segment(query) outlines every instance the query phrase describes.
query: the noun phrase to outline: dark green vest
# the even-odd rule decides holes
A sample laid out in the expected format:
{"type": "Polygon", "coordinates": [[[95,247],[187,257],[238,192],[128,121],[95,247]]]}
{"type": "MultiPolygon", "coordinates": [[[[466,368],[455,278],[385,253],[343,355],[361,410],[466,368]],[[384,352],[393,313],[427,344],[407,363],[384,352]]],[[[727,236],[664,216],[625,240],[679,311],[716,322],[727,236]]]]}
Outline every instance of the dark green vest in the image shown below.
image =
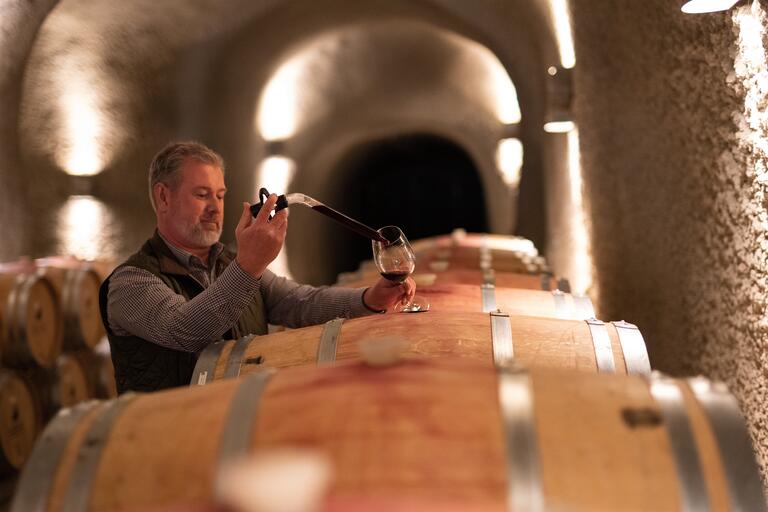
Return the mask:
{"type": "MultiPolygon", "coordinates": [[[[150,391],[179,386],[189,385],[198,354],[170,349],[135,336],[117,336],[109,327],[107,316],[107,301],[110,278],[106,278],[100,289],[100,309],[110,345],[118,393],[129,391],[150,391]]],[[[168,287],[188,300],[205,290],[176,259],[165,243],[156,232],[153,238],[147,241],[140,250],[120,266],[131,266],[143,269],[159,277],[168,287]]],[[[261,294],[257,294],[230,331],[224,334],[224,339],[236,339],[249,334],[267,334],[266,313],[261,294]]],[[[234,258],[233,254],[225,250],[217,259],[215,275],[219,275],[234,258]]],[[[148,317],[147,322],[153,321],[148,317]]]]}

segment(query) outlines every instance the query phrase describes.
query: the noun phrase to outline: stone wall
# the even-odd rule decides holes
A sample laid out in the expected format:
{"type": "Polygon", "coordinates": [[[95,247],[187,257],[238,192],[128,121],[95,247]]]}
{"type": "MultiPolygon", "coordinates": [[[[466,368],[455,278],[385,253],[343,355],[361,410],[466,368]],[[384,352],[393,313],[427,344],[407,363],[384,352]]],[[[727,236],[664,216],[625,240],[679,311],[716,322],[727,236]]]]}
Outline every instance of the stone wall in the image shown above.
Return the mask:
{"type": "Polygon", "coordinates": [[[768,64],[764,52],[766,19],[758,3],[727,12],[693,16],[680,13],[678,2],[620,0],[598,8],[593,0],[572,0],[577,60],[575,113],[580,129],[585,193],[591,207],[592,241],[603,318],[625,318],[638,324],[645,335],[654,367],[676,375],[701,374],[727,382],[740,401],[748,421],[764,474],[768,468],[768,418],[766,414],[768,346],[768,254],[766,198],[768,151],[765,115],[768,64]]]}

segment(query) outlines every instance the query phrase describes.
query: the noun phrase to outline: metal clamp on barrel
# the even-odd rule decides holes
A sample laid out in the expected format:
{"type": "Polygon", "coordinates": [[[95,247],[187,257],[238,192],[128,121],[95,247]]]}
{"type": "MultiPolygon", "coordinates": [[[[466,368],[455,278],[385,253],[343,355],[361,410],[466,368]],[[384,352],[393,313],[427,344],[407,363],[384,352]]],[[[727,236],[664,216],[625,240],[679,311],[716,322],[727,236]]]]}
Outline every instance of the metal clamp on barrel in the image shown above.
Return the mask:
{"type": "Polygon", "coordinates": [[[552,294],[555,306],[555,317],[562,319],[570,319],[571,317],[566,298],[566,294],[559,290],[553,290],[552,294]]]}
{"type": "Polygon", "coordinates": [[[495,291],[495,285],[491,284],[482,284],[481,289],[482,311],[486,313],[489,313],[497,309],[495,291]]]}
{"type": "Polygon", "coordinates": [[[508,368],[500,368],[499,373],[499,399],[506,446],[508,478],[507,509],[513,511],[539,512],[545,510],[538,444],[535,427],[533,399],[529,373],[508,368]]]}
{"type": "Polygon", "coordinates": [[[221,472],[222,468],[230,461],[241,457],[247,454],[250,448],[252,436],[252,431],[256,421],[259,404],[271,377],[277,372],[273,369],[263,369],[241,379],[230,403],[228,415],[221,434],[219,450],[217,461],[217,475],[221,472]]]}
{"type": "Polygon", "coordinates": [[[709,502],[706,485],[700,463],[700,459],[692,431],[682,392],[676,383],[672,380],[654,372],[649,379],[650,391],[655,401],[659,406],[674,458],[681,495],[682,503],[681,510],[692,511],[709,510],[709,502]]]}
{"type": "Polygon", "coordinates": [[[609,335],[605,323],[596,319],[592,318],[585,321],[589,327],[593,343],[598,372],[603,373],[616,373],[615,364],[613,356],[613,352],[609,335]]]}
{"type": "Polygon", "coordinates": [[[246,350],[254,336],[255,335],[249,335],[236,340],[231,350],[228,358],[224,378],[237,378],[240,374],[242,363],[246,350]]]}
{"type": "Polygon", "coordinates": [[[688,378],[688,384],[703,409],[715,438],[729,491],[730,509],[734,511],[767,511],[760,477],[749,435],[737,402],[723,383],[713,383],[703,377],[688,378]]]}
{"type": "Polygon", "coordinates": [[[541,289],[544,291],[550,291],[551,287],[551,278],[552,278],[551,274],[547,273],[542,273],[541,276],[541,289]]]}
{"type": "Polygon", "coordinates": [[[571,296],[573,301],[576,318],[581,319],[587,319],[596,317],[593,305],[589,297],[582,294],[572,294],[571,296]]]}
{"type": "Polygon", "coordinates": [[[645,343],[641,333],[635,325],[622,321],[612,323],[616,329],[622,350],[628,375],[645,375],[651,373],[651,368],[645,343]]]}
{"type": "Polygon", "coordinates": [[[79,446],[75,464],[71,471],[71,477],[65,494],[62,511],[67,512],[77,512],[87,510],[92,493],[92,486],[103,450],[113,428],[114,423],[124,410],[139,394],[133,393],[126,393],[115,399],[105,403],[104,407],[98,414],[85,437],[79,446]]]}
{"type": "Polygon", "coordinates": [[[492,343],[494,363],[498,367],[503,367],[509,365],[514,358],[513,340],[511,326],[510,315],[497,309],[496,311],[490,313],[492,343]]]}
{"type": "Polygon", "coordinates": [[[224,347],[229,342],[225,341],[219,341],[210,344],[204,349],[198,358],[193,373],[192,379],[189,385],[194,386],[204,385],[213,380],[216,367],[224,347]]]}
{"type": "Polygon", "coordinates": [[[57,471],[73,430],[86,416],[103,402],[92,400],[60,411],[48,425],[40,438],[35,444],[32,454],[23,469],[11,506],[10,511],[15,512],[42,511],[47,509],[47,504],[57,471]]]}
{"type": "Polygon", "coordinates": [[[483,235],[480,240],[479,255],[479,265],[480,269],[485,270],[492,268],[492,254],[491,250],[488,246],[488,239],[487,235],[483,235]]]}
{"type": "Polygon", "coordinates": [[[326,322],[324,325],[318,347],[317,358],[317,364],[318,366],[331,364],[335,362],[336,358],[338,342],[340,338],[342,325],[344,320],[343,318],[339,318],[326,322]]]}

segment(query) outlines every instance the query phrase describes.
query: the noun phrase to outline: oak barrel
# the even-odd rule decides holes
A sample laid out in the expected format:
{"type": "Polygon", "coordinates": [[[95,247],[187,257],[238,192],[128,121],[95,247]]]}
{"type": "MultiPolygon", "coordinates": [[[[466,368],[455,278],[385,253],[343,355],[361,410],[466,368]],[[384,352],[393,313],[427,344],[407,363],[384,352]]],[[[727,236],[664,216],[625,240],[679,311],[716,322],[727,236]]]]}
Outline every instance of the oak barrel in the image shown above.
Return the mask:
{"type": "Polygon", "coordinates": [[[487,504],[491,510],[706,510],[765,510],[761,484],[748,435],[734,399],[727,391],[701,380],[678,380],[534,369],[529,372],[503,371],[471,359],[410,360],[381,369],[358,363],[325,368],[306,367],[264,372],[211,385],[139,395],[126,395],[114,401],[83,404],[59,415],[46,430],[25,467],[11,512],[34,510],[87,510],[104,512],[213,504],[215,479],[226,463],[263,450],[295,446],[328,455],[335,475],[328,497],[364,496],[487,504]]]}
{"type": "Polygon", "coordinates": [[[322,325],[291,330],[263,336],[253,336],[211,344],[201,353],[191,381],[193,385],[249,374],[267,367],[280,368],[293,366],[330,364],[337,361],[360,358],[360,341],[388,343],[385,338],[394,338],[402,345],[402,354],[408,357],[422,357],[462,356],[492,364],[506,365],[511,359],[524,366],[565,368],[582,371],[650,374],[650,364],[642,335],[637,327],[625,322],[613,323],[567,320],[509,315],[501,313],[428,313],[378,315],[348,320],[337,319],[322,325]]]}
{"type": "Polygon", "coordinates": [[[39,273],[49,279],[57,293],[62,310],[64,333],[64,346],[73,350],[87,348],[93,348],[102,338],[105,334],[99,311],[99,289],[101,282],[99,274],[90,263],[81,261],[74,258],[56,257],[51,257],[34,260],[39,273]]]}
{"type": "Polygon", "coordinates": [[[83,361],[90,389],[94,397],[103,399],[117,397],[117,391],[114,373],[114,368],[108,346],[103,341],[94,351],[86,352],[81,352],[79,355],[83,361]]]}
{"type": "Polygon", "coordinates": [[[62,347],[62,323],[60,307],[53,287],[47,278],[4,265],[0,269],[0,317],[2,321],[2,333],[0,341],[0,358],[5,365],[14,367],[36,365],[48,368],[53,367],[62,347]]]}
{"type": "MultiPolygon", "coordinates": [[[[442,272],[418,272],[411,275],[417,286],[426,286],[448,284],[465,284],[472,285],[493,284],[499,287],[552,291],[558,289],[565,292],[570,292],[570,285],[567,279],[556,277],[549,273],[533,274],[525,273],[497,272],[492,269],[485,270],[469,269],[455,269],[442,272]]],[[[353,287],[372,286],[382,275],[375,270],[340,273],[337,282],[340,286],[353,287]]]]}
{"type": "Polygon", "coordinates": [[[81,353],[63,353],[58,357],[55,367],[51,369],[32,369],[27,374],[27,378],[32,385],[42,418],[46,421],[55,415],[58,410],[76,405],[94,397],[95,393],[89,377],[89,372],[93,371],[89,367],[90,354],[83,352],[81,353]]]}
{"type": "Polygon", "coordinates": [[[558,290],[550,292],[535,290],[497,287],[493,285],[471,285],[451,284],[437,285],[417,287],[417,295],[423,297],[429,302],[432,311],[470,312],[475,311],[489,312],[498,309],[516,315],[539,316],[564,319],[576,319],[581,320],[596,317],[591,300],[587,296],[565,293],[558,290]]]}
{"type": "Polygon", "coordinates": [[[34,443],[42,428],[42,422],[32,389],[27,380],[17,373],[6,369],[0,369],[0,474],[6,474],[17,470],[22,467],[31,453],[34,443]]]}
{"type": "Polygon", "coordinates": [[[522,256],[533,257],[538,256],[538,252],[532,241],[519,236],[482,233],[468,233],[462,229],[457,229],[449,234],[419,239],[410,241],[414,251],[422,253],[441,249],[459,247],[477,248],[486,247],[490,249],[516,253],[522,256]]]}

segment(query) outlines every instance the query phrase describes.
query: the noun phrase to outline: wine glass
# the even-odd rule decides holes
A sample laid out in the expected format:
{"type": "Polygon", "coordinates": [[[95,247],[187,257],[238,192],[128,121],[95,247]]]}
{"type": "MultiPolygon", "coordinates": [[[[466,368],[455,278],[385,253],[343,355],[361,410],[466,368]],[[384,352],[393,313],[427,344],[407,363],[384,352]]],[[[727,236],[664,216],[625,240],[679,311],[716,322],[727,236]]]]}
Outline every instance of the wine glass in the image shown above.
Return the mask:
{"type": "MultiPolygon", "coordinates": [[[[381,275],[392,282],[401,283],[415,270],[416,257],[407,239],[401,230],[395,226],[385,226],[377,231],[386,242],[376,240],[372,241],[372,245],[375,264],[381,275]]],[[[413,312],[428,311],[429,305],[419,297],[418,303],[415,296],[414,300],[403,306],[399,310],[403,312],[413,312]]],[[[394,308],[398,310],[398,305],[394,308]]]]}

